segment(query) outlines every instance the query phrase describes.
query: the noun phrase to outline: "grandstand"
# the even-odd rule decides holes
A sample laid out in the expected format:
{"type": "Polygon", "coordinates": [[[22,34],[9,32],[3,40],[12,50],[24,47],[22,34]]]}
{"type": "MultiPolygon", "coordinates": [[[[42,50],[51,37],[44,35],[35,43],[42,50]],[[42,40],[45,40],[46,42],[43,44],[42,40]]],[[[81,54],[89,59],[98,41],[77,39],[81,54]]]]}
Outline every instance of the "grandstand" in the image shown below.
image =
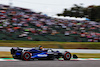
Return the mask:
{"type": "Polygon", "coordinates": [[[4,5],[0,4],[0,40],[22,40],[39,41],[54,41],[71,42],[100,42],[100,23],[91,21],[83,21],[85,20],[81,21],[77,20],[61,19],[51,17],[44,15],[43,15],[40,13],[39,13],[32,11],[29,9],[17,7],[11,7],[7,5],[4,5]]]}

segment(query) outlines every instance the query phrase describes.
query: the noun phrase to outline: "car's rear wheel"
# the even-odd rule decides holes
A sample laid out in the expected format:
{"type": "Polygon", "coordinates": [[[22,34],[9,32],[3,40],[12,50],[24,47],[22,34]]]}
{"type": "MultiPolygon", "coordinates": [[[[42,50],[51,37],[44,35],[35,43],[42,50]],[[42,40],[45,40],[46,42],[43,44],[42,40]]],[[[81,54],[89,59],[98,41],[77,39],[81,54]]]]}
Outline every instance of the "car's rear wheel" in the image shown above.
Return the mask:
{"type": "Polygon", "coordinates": [[[29,52],[25,52],[23,55],[23,60],[28,61],[31,59],[31,53],[29,52]]]}
{"type": "Polygon", "coordinates": [[[64,54],[64,59],[66,60],[70,60],[71,58],[71,53],[67,52],[64,54]]]}

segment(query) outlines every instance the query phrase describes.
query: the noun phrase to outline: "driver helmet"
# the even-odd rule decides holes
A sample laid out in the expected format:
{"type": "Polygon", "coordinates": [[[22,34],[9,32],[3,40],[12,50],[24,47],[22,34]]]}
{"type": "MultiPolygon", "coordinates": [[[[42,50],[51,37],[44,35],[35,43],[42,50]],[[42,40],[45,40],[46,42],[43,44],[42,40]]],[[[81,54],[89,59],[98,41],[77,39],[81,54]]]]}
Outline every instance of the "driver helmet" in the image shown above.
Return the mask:
{"type": "Polygon", "coordinates": [[[42,50],[43,48],[40,44],[39,46],[39,50],[42,50]]]}

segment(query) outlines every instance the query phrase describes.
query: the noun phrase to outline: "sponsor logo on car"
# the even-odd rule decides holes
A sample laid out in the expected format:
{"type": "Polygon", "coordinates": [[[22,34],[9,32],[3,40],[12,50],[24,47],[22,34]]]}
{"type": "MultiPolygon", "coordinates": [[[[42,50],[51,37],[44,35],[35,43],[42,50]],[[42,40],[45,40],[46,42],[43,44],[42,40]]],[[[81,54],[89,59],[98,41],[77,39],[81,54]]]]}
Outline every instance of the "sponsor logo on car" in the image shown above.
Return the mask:
{"type": "Polygon", "coordinates": [[[39,54],[36,56],[41,57],[47,57],[47,54],[39,54]]]}

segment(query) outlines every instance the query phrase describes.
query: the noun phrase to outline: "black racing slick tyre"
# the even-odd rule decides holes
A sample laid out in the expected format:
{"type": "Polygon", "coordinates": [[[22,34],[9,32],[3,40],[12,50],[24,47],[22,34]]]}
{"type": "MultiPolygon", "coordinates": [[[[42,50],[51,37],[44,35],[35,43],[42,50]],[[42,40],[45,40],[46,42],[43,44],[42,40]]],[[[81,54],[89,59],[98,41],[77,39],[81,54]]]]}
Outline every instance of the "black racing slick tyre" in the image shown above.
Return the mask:
{"type": "Polygon", "coordinates": [[[23,60],[28,61],[31,59],[31,53],[29,52],[25,52],[23,55],[23,60]]]}
{"type": "Polygon", "coordinates": [[[66,60],[70,60],[71,58],[71,53],[67,52],[64,54],[64,59],[66,60]]]}

